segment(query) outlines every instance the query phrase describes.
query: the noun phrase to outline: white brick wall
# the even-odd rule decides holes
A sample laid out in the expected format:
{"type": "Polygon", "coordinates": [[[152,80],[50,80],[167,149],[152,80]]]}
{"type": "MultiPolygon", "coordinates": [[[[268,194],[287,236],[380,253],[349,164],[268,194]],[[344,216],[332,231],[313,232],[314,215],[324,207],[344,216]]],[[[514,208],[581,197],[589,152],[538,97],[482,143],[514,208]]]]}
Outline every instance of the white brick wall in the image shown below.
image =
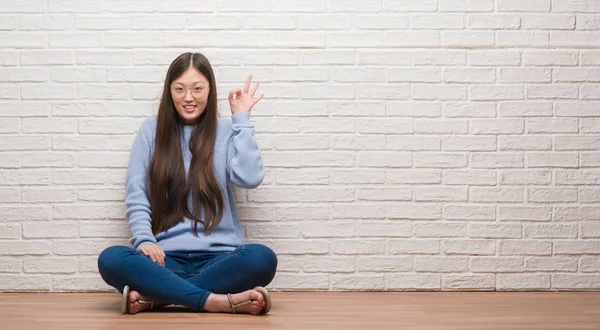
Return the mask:
{"type": "Polygon", "coordinates": [[[69,291],[110,289],[97,275],[96,256],[106,246],[127,243],[128,230],[124,217],[124,181],[129,149],[139,124],[156,109],[162,81],[170,61],[183,51],[201,51],[211,59],[218,77],[222,114],[229,115],[225,93],[253,72],[266,96],[252,112],[268,175],[260,189],[235,191],[248,241],[269,244],[279,255],[279,273],[270,288],[283,290],[600,290],[600,0],[235,0],[162,1],[128,0],[34,0],[0,1],[0,291],[69,291]]]}

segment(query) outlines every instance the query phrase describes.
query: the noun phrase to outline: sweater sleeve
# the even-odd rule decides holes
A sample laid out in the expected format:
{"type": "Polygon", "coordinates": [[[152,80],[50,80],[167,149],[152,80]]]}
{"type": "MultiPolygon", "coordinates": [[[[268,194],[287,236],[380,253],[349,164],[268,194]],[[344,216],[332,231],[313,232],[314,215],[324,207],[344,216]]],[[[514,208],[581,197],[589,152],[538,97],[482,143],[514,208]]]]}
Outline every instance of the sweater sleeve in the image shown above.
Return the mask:
{"type": "Polygon", "coordinates": [[[227,163],[227,172],[229,179],[235,186],[248,189],[255,188],[261,184],[265,176],[265,171],[260,151],[254,135],[254,126],[250,121],[250,112],[242,112],[236,114],[231,117],[233,134],[229,141],[227,163]]]}
{"type": "Polygon", "coordinates": [[[126,179],[126,193],[125,200],[127,208],[126,215],[130,229],[134,236],[130,238],[130,242],[136,250],[140,246],[145,244],[158,243],[152,232],[151,217],[151,208],[146,185],[147,172],[151,159],[151,153],[149,140],[144,129],[148,126],[146,121],[140,129],[133,143],[128,164],[126,179]]]}

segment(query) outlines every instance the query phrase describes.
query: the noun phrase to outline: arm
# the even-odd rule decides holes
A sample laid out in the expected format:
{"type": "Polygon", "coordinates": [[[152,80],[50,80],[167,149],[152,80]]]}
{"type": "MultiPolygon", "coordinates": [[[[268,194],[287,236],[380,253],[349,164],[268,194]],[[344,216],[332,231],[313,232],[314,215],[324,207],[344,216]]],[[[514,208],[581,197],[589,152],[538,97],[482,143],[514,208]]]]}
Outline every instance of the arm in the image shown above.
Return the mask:
{"type": "Polygon", "coordinates": [[[260,150],[257,144],[254,134],[254,126],[250,121],[250,112],[240,112],[232,116],[232,124],[233,134],[229,141],[228,147],[227,172],[229,180],[237,187],[249,189],[255,188],[261,184],[265,176],[265,171],[260,150]]]}
{"type": "Polygon", "coordinates": [[[143,124],[134,141],[131,151],[127,170],[126,181],[126,193],[125,200],[127,207],[126,215],[130,229],[134,236],[130,240],[134,249],[138,249],[141,245],[150,244],[158,244],[152,232],[151,217],[151,208],[146,185],[147,172],[151,159],[150,144],[143,127],[148,126],[143,124]]]}

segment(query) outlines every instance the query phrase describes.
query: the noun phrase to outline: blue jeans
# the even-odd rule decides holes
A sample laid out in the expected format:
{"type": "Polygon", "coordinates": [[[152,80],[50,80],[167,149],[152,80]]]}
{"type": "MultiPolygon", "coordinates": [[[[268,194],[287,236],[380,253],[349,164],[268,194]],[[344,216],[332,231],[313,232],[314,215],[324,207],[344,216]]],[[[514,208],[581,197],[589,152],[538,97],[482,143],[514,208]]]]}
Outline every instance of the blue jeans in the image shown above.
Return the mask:
{"type": "Polygon", "coordinates": [[[221,294],[241,292],[259,286],[265,286],[269,284],[275,275],[277,264],[277,257],[271,249],[263,245],[257,244],[247,244],[239,247],[231,252],[190,251],[176,252],[166,252],[165,263],[164,267],[154,262],[141,252],[126,246],[112,246],[104,250],[98,258],[98,266],[101,277],[109,285],[122,292],[125,285],[145,296],[155,300],[167,303],[187,306],[196,311],[202,311],[208,297],[211,293],[221,294]]]}

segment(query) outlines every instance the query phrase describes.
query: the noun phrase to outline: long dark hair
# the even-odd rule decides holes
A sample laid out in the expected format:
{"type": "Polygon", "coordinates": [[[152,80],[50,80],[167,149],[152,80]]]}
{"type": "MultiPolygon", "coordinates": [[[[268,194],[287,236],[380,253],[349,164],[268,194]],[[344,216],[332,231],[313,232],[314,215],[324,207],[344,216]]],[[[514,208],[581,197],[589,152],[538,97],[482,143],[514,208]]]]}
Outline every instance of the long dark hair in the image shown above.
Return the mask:
{"type": "Polygon", "coordinates": [[[194,235],[198,236],[198,222],[203,224],[205,233],[209,233],[219,224],[223,211],[223,197],[213,170],[213,153],[216,137],[218,113],[216,84],[213,71],[208,59],[201,54],[188,52],[177,57],[171,64],[167,72],[158,112],[157,126],[154,153],[148,175],[149,181],[149,191],[152,214],[152,230],[154,235],[167,230],[183,220],[184,216],[193,220],[194,235]],[[174,105],[171,92],[171,83],[192,67],[209,80],[210,87],[206,109],[197,120],[197,125],[190,138],[190,149],[192,156],[189,172],[186,180],[180,137],[183,122],[174,105]],[[192,210],[189,209],[187,195],[192,193],[192,210]],[[201,220],[201,212],[205,216],[201,220]]]}

